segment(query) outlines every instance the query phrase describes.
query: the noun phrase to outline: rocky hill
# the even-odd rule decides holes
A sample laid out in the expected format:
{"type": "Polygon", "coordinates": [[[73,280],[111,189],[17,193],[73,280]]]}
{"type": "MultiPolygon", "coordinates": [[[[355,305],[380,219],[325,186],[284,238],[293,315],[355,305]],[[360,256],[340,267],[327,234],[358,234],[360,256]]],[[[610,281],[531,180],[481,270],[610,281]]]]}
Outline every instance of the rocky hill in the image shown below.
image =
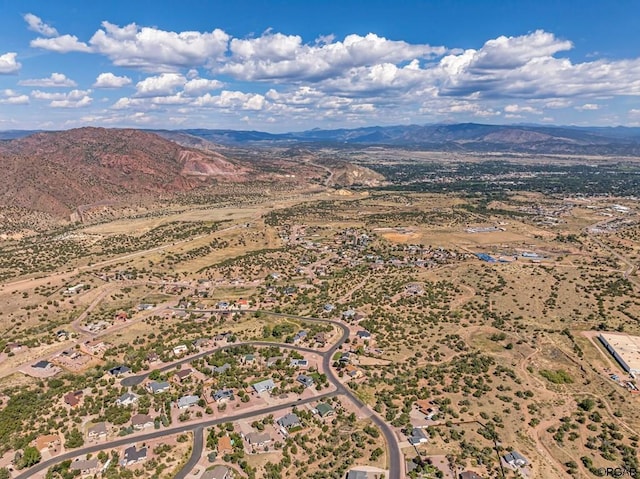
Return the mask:
{"type": "Polygon", "coordinates": [[[231,160],[216,152],[185,147],[148,132],[126,129],[82,128],[67,131],[40,133],[0,143],[0,204],[46,212],[58,216],[67,215],[81,205],[136,196],[167,194],[184,191],[215,182],[240,182],[248,180],[254,172],[250,165],[231,160]]]}

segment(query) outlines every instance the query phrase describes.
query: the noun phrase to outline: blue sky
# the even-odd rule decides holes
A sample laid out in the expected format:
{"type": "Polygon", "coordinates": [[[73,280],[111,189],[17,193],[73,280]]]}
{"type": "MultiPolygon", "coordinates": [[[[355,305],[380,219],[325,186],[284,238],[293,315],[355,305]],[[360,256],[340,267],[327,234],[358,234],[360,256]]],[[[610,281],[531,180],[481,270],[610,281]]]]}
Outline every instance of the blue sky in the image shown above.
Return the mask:
{"type": "Polygon", "coordinates": [[[640,18],[637,0],[597,1],[502,0],[434,1],[243,1],[225,2],[141,0],[95,2],[61,1],[0,1],[0,129],[64,129],[87,125],[116,127],[175,128],[198,127],[281,131],[373,125],[447,122],[520,123],[592,125],[640,125],[640,18]]]}

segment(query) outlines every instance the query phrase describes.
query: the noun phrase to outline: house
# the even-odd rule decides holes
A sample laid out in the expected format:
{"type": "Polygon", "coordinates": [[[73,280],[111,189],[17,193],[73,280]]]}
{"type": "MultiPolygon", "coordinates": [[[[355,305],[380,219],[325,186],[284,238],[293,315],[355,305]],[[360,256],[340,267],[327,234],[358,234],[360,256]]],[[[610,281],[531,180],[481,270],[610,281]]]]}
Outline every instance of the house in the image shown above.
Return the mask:
{"type": "Polygon", "coordinates": [[[154,426],[154,421],[149,415],[145,414],[135,414],[131,419],[132,427],[136,430],[141,430],[150,427],[154,426]]]}
{"type": "Polygon", "coordinates": [[[216,303],[216,309],[221,310],[227,310],[229,307],[229,302],[225,301],[220,301],[216,303]]]}
{"type": "Polygon", "coordinates": [[[412,428],[411,433],[408,439],[409,443],[414,446],[428,442],[428,435],[423,429],[419,428],[412,428]]]}
{"type": "Polygon", "coordinates": [[[513,467],[522,467],[528,465],[528,460],[517,451],[514,450],[502,457],[507,464],[513,467]]]}
{"type": "Polygon", "coordinates": [[[424,414],[427,420],[431,420],[434,416],[438,414],[439,411],[437,406],[431,401],[427,400],[417,400],[415,403],[416,406],[421,413],[424,414]]]}
{"type": "Polygon", "coordinates": [[[472,471],[465,471],[459,474],[459,479],[481,479],[483,478],[476,473],[472,471]]]}
{"type": "Polygon", "coordinates": [[[158,394],[166,392],[170,389],[170,385],[169,382],[164,381],[160,382],[156,381],[153,381],[148,384],[147,389],[150,393],[154,394],[158,394]]]}
{"type": "Polygon", "coordinates": [[[215,374],[222,374],[224,373],[231,368],[231,365],[228,363],[226,363],[221,366],[215,366],[211,368],[212,372],[215,374]]]}
{"type": "Polygon", "coordinates": [[[152,352],[147,355],[146,360],[149,363],[154,363],[159,361],[160,359],[159,355],[155,352],[152,352]]]}
{"type": "Polygon", "coordinates": [[[77,406],[79,404],[82,397],[83,393],[82,391],[76,391],[74,392],[70,392],[64,396],[64,402],[70,406],[73,407],[77,406]]]}
{"type": "Polygon", "coordinates": [[[268,380],[261,381],[253,384],[252,386],[255,392],[259,394],[270,391],[276,387],[275,382],[271,379],[266,379],[268,380]]]}
{"type": "Polygon", "coordinates": [[[355,310],[351,309],[348,310],[343,312],[342,315],[343,319],[351,319],[356,314],[355,310]]]}
{"type": "Polygon", "coordinates": [[[179,383],[180,383],[191,376],[192,372],[193,372],[192,369],[186,369],[182,370],[178,370],[172,377],[173,380],[179,383]]]}
{"type": "Polygon", "coordinates": [[[244,437],[250,445],[259,447],[263,447],[271,442],[271,438],[269,434],[265,432],[259,433],[261,432],[251,432],[244,437]]]}
{"type": "Polygon", "coordinates": [[[125,449],[123,458],[120,463],[124,467],[141,462],[145,460],[147,456],[147,449],[148,448],[144,447],[139,450],[137,450],[135,445],[133,445],[126,449],[125,449]]]}
{"type": "Polygon", "coordinates": [[[329,303],[328,303],[324,305],[323,310],[326,312],[332,312],[334,309],[334,305],[329,303]]]}
{"type": "Polygon", "coordinates": [[[153,304],[147,303],[142,303],[137,306],[138,311],[143,311],[152,309],[154,306],[153,304]]]}
{"type": "Polygon", "coordinates": [[[207,348],[211,346],[212,339],[208,338],[200,338],[198,339],[197,339],[192,342],[193,346],[199,349],[207,348]]]}
{"type": "Polygon", "coordinates": [[[115,367],[108,370],[108,373],[112,375],[113,376],[117,377],[123,374],[125,374],[131,371],[128,367],[124,365],[120,365],[120,366],[115,367]]]}
{"type": "Polygon", "coordinates": [[[44,360],[42,360],[32,365],[32,368],[37,369],[48,370],[52,368],[53,364],[48,361],[44,360]]]}
{"type": "Polygon", "coordinates": [[[288,430],[302,425],[300,420],[297,415],[293,413],[290,413],[277,420],[277,424],[281,427],[288,430]]]}
{"type": "Polygon", "coordinates": [[[227,466],[218,465],[213,468],[204,472],[200,479],[232,479],[232,472],[227,466]]]}
{"type": "Polygon", "coordinates": [[[107,436],[108,432],[105,422],[99,422],[92,426],[88,430],[88,437],[91,439],[101,439],[107,436]]]}
{"type": "Polygon", "coordinates": [[[269,368],[277,365],[278,361],[282,361],[284,358],[284,356],[276,356],[268,359],[267,358],[266,364],[267,368],[268,366],[269,368]]]}
{"type": "Polygon", "coordinates": [[[63,294],[67,295],[71,295],[80,293],[84,287],[84,283],[81,283],[74,286],[70,287],[69,287],[65,290],[63,294]]]}
{"type": "Polygon", "coordinates": [[[320,417],[325,418],[323,417],[333,416],[335,413],[334,409],[328,404],[324,403],[319,403],[316,407],[317,412],[320,417]]]}
{"type": "Polygon", "coordinates": [[[352,359],[351,356],[352,356],[349,352],[345,352],[341,354],[338,360],[339,363],[344,365],[350,363],[352,359]]]}
{"type": "Polygon", "coordinates": [[[114,316],[114,320],[119,321],[126,322],[129,318],[128,314],[124,311],[120,311],[114,316]]]}
{"type": "Polygon", "coordinates": [[[177,405],[179,409],[185,409],[198,404],[200,398],[198,396],[192,395],[187,395],[178,399],[177,405]]]}
{"type": "Polygon", "coordinates": [[[219,455],[223,455],[227,453],[232,453],[233,451],[233,444],[231,440],[230,436],[226,435],[220,438],[219,438],[217,446],[217,451],[219,455]]]}
{"type": "Polygon", "coordinates": [[[80,471],[80,475],[88,475],[97,473],[99,466],[99,462],[97,458],[83,460],[79,459],[72,462],[69,468],[72,471],[80,471]]]}
{"type": "Polygon", "coordinates": [[[58,340],[65,340],[69,338],[69,332],[68,332],[64,330],[60,330],[56,332],[56,336],[58,340]]]}
{"type": "Polygon", "coordinates": [[[242,362],[245,364],[252,364],[256,361],[255,357],[256,356],[252,354],[248,354],[243,357],[242,362]]]}
{"type": "Polygon", "coordinates": [[[249,301],[246,299],[240,299],[237,301],[237,305],[240,309],[241,310],[245,310],[249,309],[249,301]]]}
{"type": "Polygon", "coordinates": [[[292,359],[290,362],[290,367],[294,367],[304,369],[308,368],[309,364],[308,360],[302,359],[292,359]]]}
{"type": "Polygon", "coordinates": [[[326,333],[322,332],[318,332],[314,337],[314,341],[319,344],[323,345],[327,343],[327,340],[326,333]]]}
{"type": "Polygon", "coordinates": [[[213,393],[212,394],[213,399],[217,402],[222,403],[233,400],[234,399],[234,395],[232,390],[230,389],[226,389],[228,390],[219,390],[213,393]]]}
{"type": "Polygon", "coordinates": [[[344,369],[345,372],[350,378],[355,379],[359,379],[363,377],[364,377],[364,373],[359,369],[352,365],[347,365],[344,369]]]}
{"type": "Polygon", "coordinates": [[[58,449],[61,443],[60,436],[56,434],[40,436],[35,440],[35,446],[39,452],[49,451],[50,452],[57,452],[58,449]]]}
{"type": "Polygon", "coordinates": [[[288,296],[291,296],[296,293],[297,289],[297,288],[293,286],[289,286],[289,287],[284,288],[284,294],[288,296]]]}
{"type": "Polygon", "coordinates": [[[356,335],[359,339],[366,340],[367,340],[371,338],[371,333],[365,330],[361,330],[356,333],[356,335]]]}
{"type": "Polygon", "coordinates": [[[85,353],[93,356],[102,354],[109,348],[109,344],[99,340],[95,340],[91,341],[86,341],[82,343],[80,347],[81,351],[85,352],[85,353]]]}
{"type": "Polygon", "coordinates": [[[368,479],[369,477],[368,473],[365,471],[353,469],[353,470],[348,471],[346,478],[347,479],[368,479]]]}
{"type": "Polygon", "coordinates": [[[173,349],[173,352],[174,356],[180,356],[184,354],[188,351],[188,347],[186,345],[182,344],[177,346],[176,345],[173,349]]]}
{"type": "Polygon", "coordinates": [[[138,400],[138,396],[132,393],[128,392],[126,393],[125,393],[116,400],[116,405],[121,406],[128,406],[133,404],[137,402],[138,400]]]}
{"type": "Polygon", "coordinates": [[[294,344],[299,342],[303,340],[307,337],[307,332],[303,330],[301,331],[299,331],[293,338],[293,342],[294,344]]]}
{"type": "Polygon", "coordinates": [[[308,388],[314,385],[314,379],[311,377],[301,374],[296,378],[296,381],[300,383],[306,388],[308,388]]]}

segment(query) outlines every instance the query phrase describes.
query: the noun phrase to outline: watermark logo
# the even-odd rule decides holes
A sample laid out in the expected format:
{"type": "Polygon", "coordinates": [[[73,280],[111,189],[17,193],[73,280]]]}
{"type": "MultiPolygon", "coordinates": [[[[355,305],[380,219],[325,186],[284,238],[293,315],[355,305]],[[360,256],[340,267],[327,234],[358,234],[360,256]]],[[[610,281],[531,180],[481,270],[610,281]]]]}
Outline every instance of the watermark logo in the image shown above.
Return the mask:
{"type": "Polygon", "coordinates": [[[607,477],[622,478],[627,477],[640,479],[639,471],[635,468],[617,467],[603,467],[597,469],[597,477],[607,477]]]}

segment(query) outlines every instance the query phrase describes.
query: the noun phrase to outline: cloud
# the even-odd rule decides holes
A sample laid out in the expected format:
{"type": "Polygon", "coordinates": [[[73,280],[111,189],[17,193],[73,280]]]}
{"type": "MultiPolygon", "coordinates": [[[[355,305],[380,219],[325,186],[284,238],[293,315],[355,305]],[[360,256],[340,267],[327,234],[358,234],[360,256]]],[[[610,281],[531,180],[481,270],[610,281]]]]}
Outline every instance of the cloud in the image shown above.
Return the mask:
{"type": "Polygon", "coordinates": [[[208,93],[194,100],[193,105],[198,107],[221,108],[226,108],[257,111],[264,109],[267,103],[265,98],[262,94],[247,93],[236,91],[223,90],[220,94],[214,96],[208,93]]]}
{"type": "Polygon", "coordinates": [[[31,97],[38,100],[45,100],[49,101],[56,100],[79,100],[90,94],[92,90],[73,90],[69,92],[65,93],[59,92],[44,92],[39,90],[35,90],[31,92],[31,97]]]}
{"type": "Polygon", "coordinates": [[[36,38],[30,42],[30,46],[34,48],[38,48],[59,53],[80,52],[90,53],[92,50],[86,43],[79,41],[77,37],[74,35],[65,34],[65,35],[49,38],[36,38]]]}
{"type": "Polygon", "coordinates": [[[551,99],[553,100],[545,101],[543,105],[547,108],[556,109],[565,108],[571,106],[571,101],[566,99],[551,99]]]}
{"type": "Polygon", "coordinates": [[[162,73],[161,75],[148,77],[136,84],[136,96],[143,97],[170,95],[174,93],[178,88],[183,86],[186,82],[186,79],[183,75],[175,73],[162,73]]]}
{"type": "Polygon", "coordinates": [[[47,37],[57,36],[58,34],[57,30],[49,25],[45,23],[37,16],[31,13],[26,13],[23,17],[26,22],[27,22],[29,30],[36,32],[47,37]]]}
{"type": "Polygon", "coordinates": [[[22,64],[16,61],[17,53],[13,52],[10,52],[0,55],[0,74],[9,74],[17,72],[21,68],[22,64]]]}
{"type": "Polygon", "coordinates": [[[132,82],[130,78],[126,76],[117,76],[112,73],[108,72],[99,74],[93,86],[95,88],[119,88],[128,85],[132,82]]]}
{"type": "Polygon", "coordinates": [[[504,107],[504,111],[507,113],[516,114],[522,113],[533,114],[539,114],[543,113],[540,110],[530,106],[522,106],[515,104],[511,104],[504,107]]]}
{"type": "Polygon", "coordinates": [[[184,93],[191,96],[198,96],[210,91],[220,89],[225,85],[223,83],[217,80],[213,80],[200,78],[195,78],[190,80],[184,84],[184,93]]]}
{"type": "Polygon", "coordinates": [[[86,96],[81,99],[76,101],[68,100],[57,100],[50,102],[49,106],[53,108],[78,108],[85,107],[89,106],[92,102],[92,97],[86,96]]]}
{"type": "Polygon", "coordinates": [[[2,92],[2,96],[0,98],[0,104],[19,105],[24,105],[29,103],[29,98],[27,95],[21,94],[9,89],[7,89],[2,92]]]}
{"type": "Polygon", "coordinates": [[[576,106],[575,109],[581,111],[592,111],[599,110],[599,104],[588,103],[580,106],[576,106]]]}
{"type": "Polygon", "coordinates": [[[388,63],[394,64],[418,59],[429,58],[445,53],[445,47],[434,47],[424,44],[413,45],[403,41],[392,41],[372,33],[362,36],[354,34],[346,36],[343,41],[334,42],[332,37],[327,37],[313,45],[304,44],[300,36],[268,32],[257,38],[251,39],[232,39],[229,46],[231,56],[213,70],[231,75],[242,80],[278,81],[319,80],[337,76],[351,68],[388,63]]]}
{"type": "Polygon", "coordinates": [[[488,41],[478,50],[468,50],[443,57],[437,67],[431,72],[441,95],[464,97],[474,94],[484,98],[520,98],[535,99],[552,98],[557,99],[581,96],[610,95],[640,95],[640,59],[624,60],[599,60],[574,64],[568,58],[555,58],[555,54],[573,48],[570,41],[558,39],[553,34],[539,30],[530,34],[517,37],[502,37],[488,41]]]}
{"type": "Polygon", "coordinates": [[[94,51],[107,56],[115,65],[143,69],[151,71],[174,71],[180,68],[187,68],[204,65],[221,57],[226,50],[229,37],[225,32],[219,29],[204,33],[194,31],[176,32],[165,31],[156,28],[140,27],[134,23],[121,27],[105,21],[102,26],[92,37],[89,42],[94,51]]]}
{"type": "Polygon", "coordinates": [[[31,98],[36,100],[49,101],[49,106],[53,108],[77,108],[89,106],[93,100],[90,96],[91,90],[79,90],[75,89],[65,93],[61,92],[45,92],[38,90],[31,91],[31,98]]]}
{"type": "Polygon", "coordinates": [[[22,80],[17,83],[22,86],[37,87],[73,87],[78,86],[76,82],[68,78],[62,73],[53,73],[47,78],[22,80]]]}

